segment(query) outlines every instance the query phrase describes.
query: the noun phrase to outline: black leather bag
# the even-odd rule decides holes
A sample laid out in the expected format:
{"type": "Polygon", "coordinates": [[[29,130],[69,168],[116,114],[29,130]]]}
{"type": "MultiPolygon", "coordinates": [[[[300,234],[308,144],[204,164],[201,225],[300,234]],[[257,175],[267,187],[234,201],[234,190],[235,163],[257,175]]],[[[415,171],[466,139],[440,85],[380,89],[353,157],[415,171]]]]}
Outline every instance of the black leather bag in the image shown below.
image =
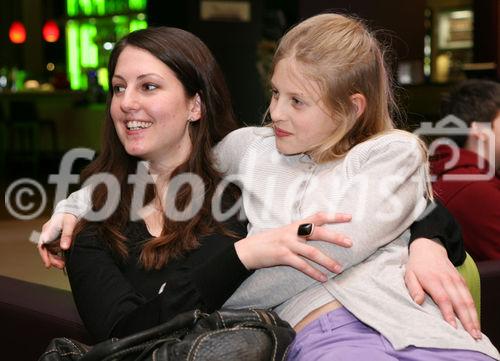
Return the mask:
{"type": "Polygon", "coordinates": [[[44,354],[40,357],[38,361],[110,361],[114,360],[127,361],[137,360],[164,361],[224,361],[228,360],[251,361],[285,360],[288,348],[296,334],[288,323],[278,318],[273,311],[245,309],[247,310],[220,310],[209,315],[198,310],[182,313],[166,323],[121,339],[111,339],[92,346],[88,346],[66,338],[59,338],[52,340],[44,354]]]}

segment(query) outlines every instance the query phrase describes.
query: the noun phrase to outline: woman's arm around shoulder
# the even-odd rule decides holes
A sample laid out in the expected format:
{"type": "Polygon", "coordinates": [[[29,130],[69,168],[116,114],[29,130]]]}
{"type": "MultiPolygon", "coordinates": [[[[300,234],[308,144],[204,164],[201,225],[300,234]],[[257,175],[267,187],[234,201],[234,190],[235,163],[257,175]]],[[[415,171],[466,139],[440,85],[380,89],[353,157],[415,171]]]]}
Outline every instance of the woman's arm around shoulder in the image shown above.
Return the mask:
{"type": "Polygon", "coordinates": [[[241,161],[250,149],[253,143],[267,136],[272,135],[272,129],[267,127],[242,127],[231,132],[220,142],[214,147],[214,155],[216,164],[221,172],[227,175],[238,173],[238,167],[241,161]]]}
{"type": "Polygon", "coordinates": [[[341,201],[335,207],[335,211],[351,214],[352,218],[350,223],[331,225],[334,230],[349,235],[353,242],[353,247],[349,249],[336,248],[323,242],[319,244],[320,249],[326,248],[330,250],[329,255],[340,261],[344,269],[363,261],[377,250],[401,235],[425,209],[430,190],[426,161],[425,147],[416,137],[409,133],[401,131],[393,131],[357,145],[348,153],[345,163],[345,170],[347,181],[341,201]]]}

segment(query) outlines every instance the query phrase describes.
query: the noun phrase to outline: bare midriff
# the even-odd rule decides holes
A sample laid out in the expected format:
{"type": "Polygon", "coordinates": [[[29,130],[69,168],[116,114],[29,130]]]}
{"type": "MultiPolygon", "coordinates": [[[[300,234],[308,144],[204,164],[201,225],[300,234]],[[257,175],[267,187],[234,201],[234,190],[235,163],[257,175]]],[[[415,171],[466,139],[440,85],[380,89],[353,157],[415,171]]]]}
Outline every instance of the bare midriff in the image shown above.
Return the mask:
{"type": "Polygon", "coordinates": [[[336,300],[333,301],[328,303],[320,307],[319,307],[312,311],[299,322],[294,328],[296,332],[298,332],[302,330],[307,325],[321,316],[325,314],[341,307],[342,307],[342,304],[336,300]]]}

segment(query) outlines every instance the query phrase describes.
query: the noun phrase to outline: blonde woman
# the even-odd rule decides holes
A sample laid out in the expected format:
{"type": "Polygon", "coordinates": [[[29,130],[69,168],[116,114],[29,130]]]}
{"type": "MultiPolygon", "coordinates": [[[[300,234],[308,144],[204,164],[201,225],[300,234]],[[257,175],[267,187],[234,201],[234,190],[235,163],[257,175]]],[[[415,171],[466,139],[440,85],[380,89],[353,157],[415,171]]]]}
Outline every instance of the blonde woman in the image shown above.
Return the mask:
{"type": "MultiPolygon", "coordinates": [[[[334,230],[350,236],[353,240],[353,247],[345,249],[319,242],[317,247],[333,257],[343,265],[345,271],[323,283],[314,282],[289,267],[276,267],[258,270],[241,285],[226,303],[224,307],[275,307],[279,315],[293,325],[298,333],[289,355],[289,360],[455,360],[490,360],[499,358],[498,352],[485,336],[475,339],[468,334],[460,323],[454,328],[440,317],[438,307],[429,299],[420,307],[409,296],[405,286],[404,274],[408,256],[408,228],[424,208],[430,194],[425,146],[412,134],[394,129],[390,108],[393,103],[391,88],[381,49],[377,41],[361,21],[337,14],[324,14],[307,19],[288,32],[281,41],[274,58],[271,77],[272,98],[269,109],[272,128],[247,128],[232,132],[219,144],[220,158],[225,160],[226,174],[237,174],[244,187],[244,206],[252,226],[249,235],[282,225],[316,211],[352,213],[352,222],[329,226],[334,230]]],[[[300,229],[306,237],[308,229],[300,229]]]]}

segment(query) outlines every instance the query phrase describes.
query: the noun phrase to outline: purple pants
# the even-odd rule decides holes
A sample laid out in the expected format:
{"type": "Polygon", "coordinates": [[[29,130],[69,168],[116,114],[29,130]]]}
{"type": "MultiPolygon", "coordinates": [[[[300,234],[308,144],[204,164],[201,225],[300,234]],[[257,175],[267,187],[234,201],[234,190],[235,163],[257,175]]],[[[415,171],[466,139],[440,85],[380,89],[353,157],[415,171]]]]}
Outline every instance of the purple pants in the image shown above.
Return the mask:
{"type": "Polygon", "coordinates": [[[465,350],[409,347],[398,351],[394,349],[388,340],[375,330],[364,324],[346,309],[342,307],[323,315],[309,324],[299,332],[290,348],[287,361],[356,361],[360,360],[381,361],[454,361],[458,360],[477,361],[494,361],[494,359],[479,352],[465,350]]]}

